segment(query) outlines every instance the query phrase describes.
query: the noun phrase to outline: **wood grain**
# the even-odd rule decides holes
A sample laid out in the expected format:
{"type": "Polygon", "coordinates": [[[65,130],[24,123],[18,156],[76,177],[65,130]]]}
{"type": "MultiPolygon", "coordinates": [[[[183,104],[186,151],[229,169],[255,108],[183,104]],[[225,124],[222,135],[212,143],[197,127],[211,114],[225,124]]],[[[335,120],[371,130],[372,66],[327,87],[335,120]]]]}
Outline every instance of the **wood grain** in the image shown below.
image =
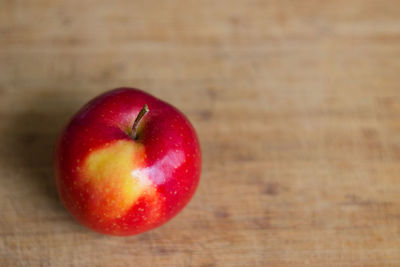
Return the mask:
{"type": "Polygon", "coordinates": [[[2,0],[0,7],[0,266],[323,266],[400,266],[400,6],[398,1],[362,0],[343,1],[235,0],[104,1],[50,0],[22,1],[2,0]],[[92,233],[75,223],[58,201],[52,174],[51,155],[55,138],[66,121],[81,105],[100,92],[124,85],[139,87],[172,103],[188,115],[200,135],[204,165],[201,184],[192,202],[180,215],[161,228],[138,236],[117,238],[92,233]]]}

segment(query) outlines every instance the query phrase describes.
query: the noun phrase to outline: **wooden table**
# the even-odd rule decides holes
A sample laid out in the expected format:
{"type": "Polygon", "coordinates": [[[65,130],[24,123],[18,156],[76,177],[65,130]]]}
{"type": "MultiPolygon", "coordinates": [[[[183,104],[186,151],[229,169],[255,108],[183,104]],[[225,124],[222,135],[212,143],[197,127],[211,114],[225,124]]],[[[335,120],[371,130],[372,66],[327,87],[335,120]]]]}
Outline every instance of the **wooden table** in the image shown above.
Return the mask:
{"type": "Polygon", "coordinates": [[[394,0],[281,1],[245,0],[94,1],[62,0],[13,1],[5,0],[0,4],[0,266],[209,266],[400,266],[400,3],[394,0]],[[77,224],[60,204],[55,190],[52,172],[52,151],[55,138],[66,121],[82,104],[103,91],[125,85],[141,88],[175,105],[188,115],[198,132],[202,144],[204,165],[201,183],[193,200],[182,213],[163,227],[138,236],[119,238],[96,234],[77,224]]]}

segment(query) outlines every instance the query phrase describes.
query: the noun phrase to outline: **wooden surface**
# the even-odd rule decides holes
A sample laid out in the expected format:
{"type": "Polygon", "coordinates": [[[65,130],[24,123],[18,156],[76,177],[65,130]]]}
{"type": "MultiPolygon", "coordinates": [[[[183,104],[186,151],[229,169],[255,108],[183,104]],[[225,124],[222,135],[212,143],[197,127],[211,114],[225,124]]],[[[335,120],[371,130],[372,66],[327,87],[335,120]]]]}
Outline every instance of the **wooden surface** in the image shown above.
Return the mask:
{"type": "Polygon", "coordinates": [[[335,1],[243,0],[96,1],[60,0],[14,1],[2,0],[0,7],[0,266],[209,266],[400,266],[400,1],[342,0],[335,1]],[[193,200],[181,214],[161,228],[138,236],[122,238],[104,236],[91,232],[77,224],[59,203],[52,176],[51,153],[56,136],[69,117],[90,98],[106,90],[124,85],[139,87],[172,103],[188,115],[198,132],[202,144],[204,165],[201,183],[193,200]]]}

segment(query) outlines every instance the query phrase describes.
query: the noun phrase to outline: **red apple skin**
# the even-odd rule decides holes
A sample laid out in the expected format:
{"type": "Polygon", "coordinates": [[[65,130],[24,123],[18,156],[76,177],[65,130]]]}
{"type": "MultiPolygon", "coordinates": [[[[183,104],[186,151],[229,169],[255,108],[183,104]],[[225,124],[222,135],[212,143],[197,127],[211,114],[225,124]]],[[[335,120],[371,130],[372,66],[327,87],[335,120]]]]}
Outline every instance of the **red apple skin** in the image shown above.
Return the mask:
{"type": "Polygon", "coordinates": [[[93,230],[104,234],[124,236],[138,234],[161,225],[176,215],[191,199],[198,185],[201,168],[201,153],[198,139],[194,129],[186,117],[174,107],[138,89],[120,88],[105,93],[95,98],[85,105],[71,120],[60,136],[56,144],[54,156],[54,166],[57,188],[62,203],[77,221],[93,230]],[[145,103],[149,106],[149,111],[143,118],[137,130],[138,139],[134,140],[129,134],[134,121],[145,103]]]}

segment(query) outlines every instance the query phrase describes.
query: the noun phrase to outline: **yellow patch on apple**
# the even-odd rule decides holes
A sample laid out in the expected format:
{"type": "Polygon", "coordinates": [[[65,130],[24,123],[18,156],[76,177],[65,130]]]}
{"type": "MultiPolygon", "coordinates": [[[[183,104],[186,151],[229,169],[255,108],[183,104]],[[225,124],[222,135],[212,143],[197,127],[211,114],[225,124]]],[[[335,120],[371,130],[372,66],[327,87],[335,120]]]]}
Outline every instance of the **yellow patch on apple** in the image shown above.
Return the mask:
{"type": "Polygon", "coordinates": [[[90,210],[98,216],[105,219],[113,219],[118,218],[126,214],[126,213],[141,196],[151,196],[155,197],[156,191],[152,183],[147,176],[135,176],[134,170],[143,167],[143,162],[145,150],[142,144],[126,140],[120,140],[109,144],[93,152],[89,155],[84,163],[84,178],[89,183],[92,188],[92,195],[89,202],[90,210]]]}

